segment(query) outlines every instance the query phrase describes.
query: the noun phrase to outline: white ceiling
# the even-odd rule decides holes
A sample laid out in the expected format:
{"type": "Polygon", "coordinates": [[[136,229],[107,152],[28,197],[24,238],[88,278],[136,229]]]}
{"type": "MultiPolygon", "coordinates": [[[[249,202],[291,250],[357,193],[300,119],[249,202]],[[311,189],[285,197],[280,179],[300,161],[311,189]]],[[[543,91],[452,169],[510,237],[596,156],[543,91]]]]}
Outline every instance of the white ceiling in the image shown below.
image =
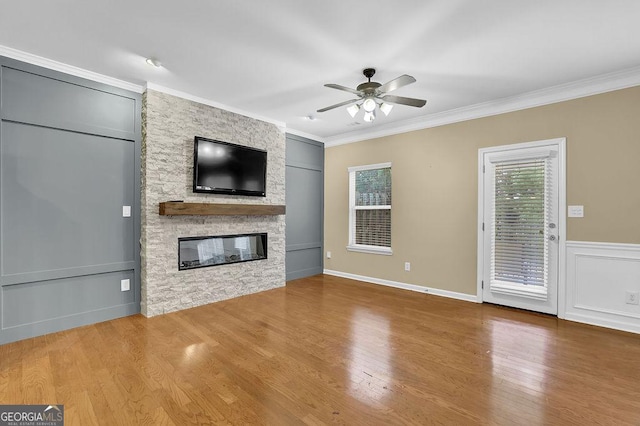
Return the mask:
{"type": "Polygon", "coordinates": [[[458,109],[640,66],[640,0],[397,0],[341,1],[263,0],[119,0],[97,1],[75,0],[13,0],[0,3],[0,45],[140,85],[147,82],[212,101],[249,114],[284,123],[290,131],[330,142],[346,135],[367,134],[458,109]],[[418,82],[395,91],[396,95],[428,99],[427,105],[420,109],[397,105],[388,117],[381,116],[372,124],[350,118],[343,107],[319,115],[315,110],[352,98],[348,93],[322,87],[327,82],[353,87],[365,80],[360,71],[367,66],[378,69],[373,81],[385,82],[405,73],[414,76],[418,82]],[[158,70],[145,63],[146,56],[158,58],[164,66],[158,70]]]}

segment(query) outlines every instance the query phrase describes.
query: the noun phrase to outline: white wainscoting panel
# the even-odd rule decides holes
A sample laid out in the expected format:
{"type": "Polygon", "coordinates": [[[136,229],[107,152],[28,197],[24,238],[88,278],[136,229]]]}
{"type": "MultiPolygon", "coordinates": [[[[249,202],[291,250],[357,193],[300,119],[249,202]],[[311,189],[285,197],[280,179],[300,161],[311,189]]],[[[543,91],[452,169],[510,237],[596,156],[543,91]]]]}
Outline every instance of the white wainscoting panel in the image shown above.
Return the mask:
{"type": "Polygon", "coordinates": [[[640,333],[640,305],[626,304],[626,292],[640,292],[640,245],[567,241],[566,246],[566,307],[565,318],[569,320],[638,333],[640,333]]]}

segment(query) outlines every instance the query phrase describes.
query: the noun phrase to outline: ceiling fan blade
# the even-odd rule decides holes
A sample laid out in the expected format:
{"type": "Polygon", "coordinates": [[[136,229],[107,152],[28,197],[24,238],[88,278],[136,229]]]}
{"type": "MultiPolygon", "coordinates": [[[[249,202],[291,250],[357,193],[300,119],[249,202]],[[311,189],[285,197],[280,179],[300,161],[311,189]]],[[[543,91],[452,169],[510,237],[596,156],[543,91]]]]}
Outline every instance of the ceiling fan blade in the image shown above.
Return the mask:
{"type": "Polygon", "coordinates": [[[360,101],[359,97],[358,99],[354,99],[346,101],[327,107],[317,110],[318,113],[324,112],[329,110],[354,103],[358,101],[360,101]]]}
{"type": "Polygon", "coordinates": [[[416,82],[416,79],[413,77],[405,74],[394,79],[384,84],[377,89],[379,93],[387,93],[398,89],[409,84],[416,82]]]}
{"type": "Polygon", "coordinates": [[[380,98],[385,102],[410,106],[419,108],[425,105],[427,101],[420,99],[403,97],[391,95],[387,95],[380,98]]]}
{"type": "Polygon", "coordinates": [[[362,92],[348,87],[336,84],[325,84],[324,86],[326,87],[344,91],[360,96],[364,95],[363,94],[362,92]]]}

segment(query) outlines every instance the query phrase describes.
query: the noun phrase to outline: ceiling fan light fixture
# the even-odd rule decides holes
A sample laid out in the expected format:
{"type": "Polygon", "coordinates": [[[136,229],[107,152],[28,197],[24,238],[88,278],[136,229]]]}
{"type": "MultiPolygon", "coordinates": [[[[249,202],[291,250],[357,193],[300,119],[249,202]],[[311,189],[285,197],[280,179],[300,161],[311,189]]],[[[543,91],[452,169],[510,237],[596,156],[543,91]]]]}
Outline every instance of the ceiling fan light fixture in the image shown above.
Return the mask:
{"type": "Polygon", "coordinates": [[[348,107],[347,106],[347,111],[353,119],[355,116],[358,112],[360,108],[360,105],[358,104],[354,104],[348,107]]]}
{"type": "Polygon", "coordinates": [[[350,93],[357,97],[324,108],[318,109],[317,112],[322,113],[340,107],[346,107],[347,111],[352,118],[355,118],[361,108],[364,110],[364,122],[373,122],[376,117],[376,109],[380,109],[386,116],[389,115],[395,104],[420,108],[426,104],[426,100],[392,95],[387,94],[402,87],[416,82],[415,78],[406,74],[400,76],[383,84],[371,80],[375,73],[375,69],[371,68],[367,68],[362,71],[368,81],[360,84],[354,89],[349,87],[333,83],[323,85],[326,87],[350,93]]]}
{"type": "Polygon", "coordinates": [[[363,106],[363,108],[366,112],[370,113],[374,111],[376,107],[376,103],[374,99],[369,97],[370,98],[365,99],[362,106],[363,106]]]}
{"type": "Polygon", "coordinates": [[[387,117],[393,108],[393,105],[388,103],[381,103],[380,105],[380,109],[387,117]]]}
{"type": "Polygon", "coordinates": [[[364,117],[364,121],[367,122],[372,122],[374,121],[376,116],[375,114],[375,110],[371,111],[365,111],[364,117]]]}

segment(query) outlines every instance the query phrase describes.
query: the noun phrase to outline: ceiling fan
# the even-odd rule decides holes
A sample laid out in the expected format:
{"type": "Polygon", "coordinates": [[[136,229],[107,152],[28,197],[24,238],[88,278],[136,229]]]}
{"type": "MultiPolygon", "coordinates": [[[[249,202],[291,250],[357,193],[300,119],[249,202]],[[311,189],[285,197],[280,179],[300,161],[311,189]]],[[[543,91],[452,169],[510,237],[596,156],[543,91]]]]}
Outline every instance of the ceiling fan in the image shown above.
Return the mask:
{"type": "Polygon", "coordinates": [[[387,116],[395,104],[405,105],[420,108],[426,104],[426,100],[390,95],[386,94],[409,84],[416,82],[415,78],[406,74],[398,77],[384,84],[370,81],[376,71],[372,68],[367,68],[362,71],[368,81],[360,84],[354,89],[344,86],[336,84],[325,84],[325,87],[341,90],[354,94],[359,97],[317,110],[318,114],[342,106],[351,105],[346,109],[353,118],[361,108],[365,110],[364,119],[367,122],[372,122],[376,118],[376,106],[387,116]]]}

